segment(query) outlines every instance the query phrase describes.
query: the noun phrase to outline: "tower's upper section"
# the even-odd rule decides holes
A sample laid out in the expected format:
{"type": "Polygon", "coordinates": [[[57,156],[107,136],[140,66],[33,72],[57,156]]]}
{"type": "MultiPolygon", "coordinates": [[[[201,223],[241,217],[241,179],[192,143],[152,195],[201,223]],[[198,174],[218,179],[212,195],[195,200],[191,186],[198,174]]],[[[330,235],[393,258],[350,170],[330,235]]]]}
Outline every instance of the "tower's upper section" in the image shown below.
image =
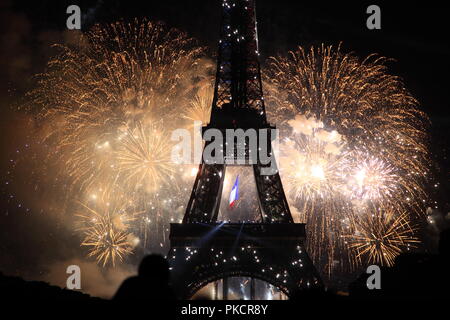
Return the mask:
{"type": "Polygon", "coordinates": [[[210,127],[227,127],[231,125],[235,127],[263,127],[267,125],[263,94],[259,59],[256,15],[255,8],[255,0],[223,0],[221,32],[221,37],[219,44],[216,80],[210,127]]]}

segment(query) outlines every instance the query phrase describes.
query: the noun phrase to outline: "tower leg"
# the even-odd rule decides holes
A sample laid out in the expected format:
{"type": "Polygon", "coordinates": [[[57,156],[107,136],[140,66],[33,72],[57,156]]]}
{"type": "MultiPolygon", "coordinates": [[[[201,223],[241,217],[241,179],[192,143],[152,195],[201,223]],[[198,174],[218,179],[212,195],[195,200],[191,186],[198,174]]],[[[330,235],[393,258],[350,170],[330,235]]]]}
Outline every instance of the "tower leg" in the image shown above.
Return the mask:
{"type": "Polygon", "coordinates": [[[258,164],[254,164],[253,166],[256,185],[257,187],[259,202],[262,213],[262,221],[268,223],[292,223],[293,221],[283,188],[281,180],[278,171],[271,175],[262,175],[262,169],[269,169],[269,167],[258,164]]]}
{"type": "Polygon", "coordinates": [[[222,279],[222,300],[228,300],[228,278],[226,277],[222,279]]]}
{"type": "Polygon", "coordinates": [[[225,174],[225,164],[210,164],[202,163],[199,168],[199,171],[196,178],[191,196],[187,206],[185,215],[182,223],[195,223],[199,222],[204,223],[208,223],[215,222],[217,219],[222,193],[223,185],[225,174]]]}
{"type": "Polygon", "coordinates": [[[214,284],[214,291],[213,300],[219,300],[218,294],[219,288],[219,281],[215,281],[214,284]]]}
{"type": "Polygon", "coordinates": [[[250,281],[250,300],[255,300],[255,289],[256,289],[255,287],[256,283],[255,278],[251,278],[250,281]]]}

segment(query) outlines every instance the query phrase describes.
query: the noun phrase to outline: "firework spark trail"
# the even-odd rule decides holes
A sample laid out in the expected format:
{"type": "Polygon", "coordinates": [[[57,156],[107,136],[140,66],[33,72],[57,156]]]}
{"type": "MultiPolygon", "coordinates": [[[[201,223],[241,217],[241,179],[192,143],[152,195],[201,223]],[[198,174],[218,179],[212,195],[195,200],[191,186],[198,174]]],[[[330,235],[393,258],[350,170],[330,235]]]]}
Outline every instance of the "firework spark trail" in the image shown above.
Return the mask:
{"type": "Polygon", "coordinates": [[[210,120],[213,99],[214,93],[214,88],[211,84],[207,84],[200,88],[194,98],[191,102],[190,107],[184,112],[183,117],[192,123],[196,121],[201,121],[203,125],[207,125],[210,120]]]}
{"type": "Polygon", "coordinates": [[[407,172],[416,171],[424,175],[423,161],[428,155],[425,143],[427,118],[417,107],[417,102],[404,87],[400,79],[387,73],[386,60],[372,55],[362,61],[351,55],[341,53],[340,48],[323,47],[307,52],[301,48],[286,57],[272,58],[266,77],[272,83],[268,87],[268,99],[277,106],[271,114],[279,124],[285,122],[299,113],[322,121],[327,128],[336,130],[347,138],[350,145],[362,145],[370,152],[374,150],[407,172]],[[389,149],[381,150],[389,142],[405,156],[399,161],[397,156],[391,154],[389,149]],[[272,94],[271,88],[276,89],[272,94]],[[412,155],[408,159],[405,155],[412,155]]]}
{"type": "Polygon", "coordinates": [[[340,170],[343,174],[342,180],[346,182],[341,187],[341,191],[346,194],[346,198],[365,201],[372,200],[374,201],[389,202],[395,201],[396,194],[399,184],[399,178],[394,167],[379,159],[364,153],[354,152],[345,160],[351,163],[343,163],[344,170],[340,170]]]}
{"type": "MultiPolygon", "coordinates": [[[[401,251],[386,245],[380,247],[391,259],[378,259],[374,250],[354,252],[355,245],[349,246],[349,230],[356,232],[353,226],[361,221],[373,222],[373,228],[383,228],[400,217],[405,226],[421,216],[427,196],[424,188],[429,174],[427,142],[428,118],[418,107],[418,103],[405,88],[400,78],[388,74],[386,65],[387,59],[372,55],[361,61],[353,54],[343,54],[339,48],[321,46],[307,51],[300,48],[286,56],[271,57],[265,77],[269,119],[279,125],[283,142],[280,147],[286,156],[281,162],[281,174],[292,203],[300,216],[295,218],[308,224],[308,250],[321,269],[331,273],[337,260],[343,269],[355,262],[378,260],[382,264],[389,264],[401,251]],[[330,143],[322,140],[318,132],[333,133],[338,139],[330,143]],[[383,218],[360,220],[371,215],[375,208],[383,218]]],[[[417,241],[412,237],[402,238],[401,231],[388,234],[391,244],[398,240],[407,243],[417,241]]]]}
{"type": "MultiPolygon", "coordinates": [[[[297,216],[293,219],[307,223],[308,231],[316,236],[308,238],[308,244],[315,249],[314,253],[318,257],[328,256],[345,261],[344,243],[341,237],[347,218],[348,204],[345,198],[341,193],[341,187],[345,182],[341,173],[344,169],[348,155],[345,142],[337,132],[327,130],[320,121],[313,118],[308,119],[302,116],[298,116],[293,120],[288,121],[293,130],[293,134],[284,140],[280,147],[282,155],[280,159],[280,173],[284,181],[286,192],[296,205],[297,216]]],[[[326,266],[331,271],[331,264],[326,266]]]]}
{"type": "Polygon", "coordinates": [[[406,212],[397,213],[393,208],[381,212],[377,210],[361,217],[355,218],[354,230],[352,234],[343,236],[349,244],[349,248],[355,253],[354,258],[356,263],[377,264],[391,266],[394,264],[395,257],[401,253],[414,247],[419,243],[418,238],[414,236],[415,227],[411,227],[410,218],[406,212]]]}
{"type": "Polygon", "coordinates": [[[38,89],[32,92],[32,105],[39,109],[37,115],[39,123],[53,123],[53,127],[49,129],[45,140],[53,143],[56,148],[55,152],[65,158],[67,170],[74,180],[74,184],[79,183],[84,187],[97,180],[99,175],[109,169],[111,158],[107,152],[99,153],[94,151],[94,145],[97,150],[107,149],[112,140],[116,139],[122,128],[132,127],[136,121],[143,124],[152,123],[155,119],[167,126],[167,122],[188,99],[188,91],[192,89],[193,85],[186,86],[185,80],[192,71],[199,69],[195,67],[203,50],[195,47],[195,42],[178,31],[167,29],[162,25],[138,21],[130,24],[118,23],[102,28],[96,27],[81,39],[80,43],[88,43],[87,48],[79,48],[61,47],[61,53],[49,63],[49,72],[41,76],[38,89]]]}
{"type": "Polygon", "coordinates": [[[125,187],[130,189],[143,187],[146,191],[151,192],[162,188],[161,183],[174,180],[175,167],[171,162],[171,153],[169,135],[164,132],[164,130],[157,127],[151,127],[145,128],[139,123],[134,129],[128,129],[120,136],[120,140],[113,156],[117,164],[117,180],[125,187]]]}
{"type": "Polygon", "coordinates": [[[82,213],[77,214],[83,225],[78,229],[83,233],[85,237],[81,245],[89,247],[89,256],[95,257],[97,261],[105,266],[110,261],[114,267],[117,260],[122,261],[125,256],[133,251],[134,243],[137,239],[128,230],[128,224],[135,220],[140,213],[135,212],[128,214],[124,208],[119,209],[115,209],[109,205],[105,206],[99,211],[81,203],[82,213]]]}
{"type": "Polygon", "coordinates": [[[343,164],[343,159],[345,159],[345,152],[341,150],[345,145],[337,133],[333,132],[329,132],[324,129],[322,124],[314,119],[308,119],[301,116],[289,121],[289,125],[293,128],[293,134],[289,137],[284,139],[281,149],[285,156],[281,156],[281,168],[285,175],[287,193],[292,195],[293,199],[302,197],[306,198],[308,202],[314,202],[316,198],[333,198],[335,186],[341,184],[341,178],[339,175],[339,169],[343,164]]]}

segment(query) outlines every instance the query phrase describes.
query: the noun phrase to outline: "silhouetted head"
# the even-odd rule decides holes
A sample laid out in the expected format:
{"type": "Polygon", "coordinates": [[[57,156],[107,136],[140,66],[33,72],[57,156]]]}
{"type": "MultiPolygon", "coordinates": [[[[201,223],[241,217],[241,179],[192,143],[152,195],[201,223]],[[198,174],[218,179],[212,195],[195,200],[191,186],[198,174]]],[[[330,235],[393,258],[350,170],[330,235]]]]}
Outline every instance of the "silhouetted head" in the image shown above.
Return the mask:
{"type": "Polygon", "coordinates": [[[148,279],[156,280],[160,282],[168,283],[169,279],[169,265],[166,259],[160,255],[155,254],[151,254],[144,257],[141,262],[139,266],[138,273],[139,277],[142,277],[148,279]]]}

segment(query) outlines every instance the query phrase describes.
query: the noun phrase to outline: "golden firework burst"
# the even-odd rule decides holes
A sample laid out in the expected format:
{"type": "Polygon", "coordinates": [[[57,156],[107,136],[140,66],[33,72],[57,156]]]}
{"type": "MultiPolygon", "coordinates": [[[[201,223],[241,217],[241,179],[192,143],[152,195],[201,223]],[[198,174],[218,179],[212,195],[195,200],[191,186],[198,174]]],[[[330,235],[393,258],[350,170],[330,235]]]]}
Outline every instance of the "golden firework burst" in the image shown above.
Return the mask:
{"type": "Polygon", "coordinates": [[[397,213],[393,207],[384,211],[373,209],[360,217],[356,217],[354,223],[353,234],[343,236],[348,243],[350,249],[355,253],[354,258],[356,263],[377,264],[384,266],[393,266],[396,256],[416,246],[419,242],[418,238],[414,236],[414,228],[411,227],[409,215],[405,212],[397,213]]]}
{"type": "Polygon", "coordinates": [[[129,223],[135,220],[138,213],[128,214],[123,208],[119,209],[113,207],[109,204],[103,206],[102,210],[97,210],[81,203],[81,207],[84,212],[77,214],[81,221],[82,225],[79,229],[84,235],[84,239],[80,245],[89,247],[89,256],[95,257],[98,262],[104,266],[109,262],[114,266],[118,260],[122,261],[125,256],[133,252],[133,250],[135,238],[132,233],[128,231],[129,223]]]}

